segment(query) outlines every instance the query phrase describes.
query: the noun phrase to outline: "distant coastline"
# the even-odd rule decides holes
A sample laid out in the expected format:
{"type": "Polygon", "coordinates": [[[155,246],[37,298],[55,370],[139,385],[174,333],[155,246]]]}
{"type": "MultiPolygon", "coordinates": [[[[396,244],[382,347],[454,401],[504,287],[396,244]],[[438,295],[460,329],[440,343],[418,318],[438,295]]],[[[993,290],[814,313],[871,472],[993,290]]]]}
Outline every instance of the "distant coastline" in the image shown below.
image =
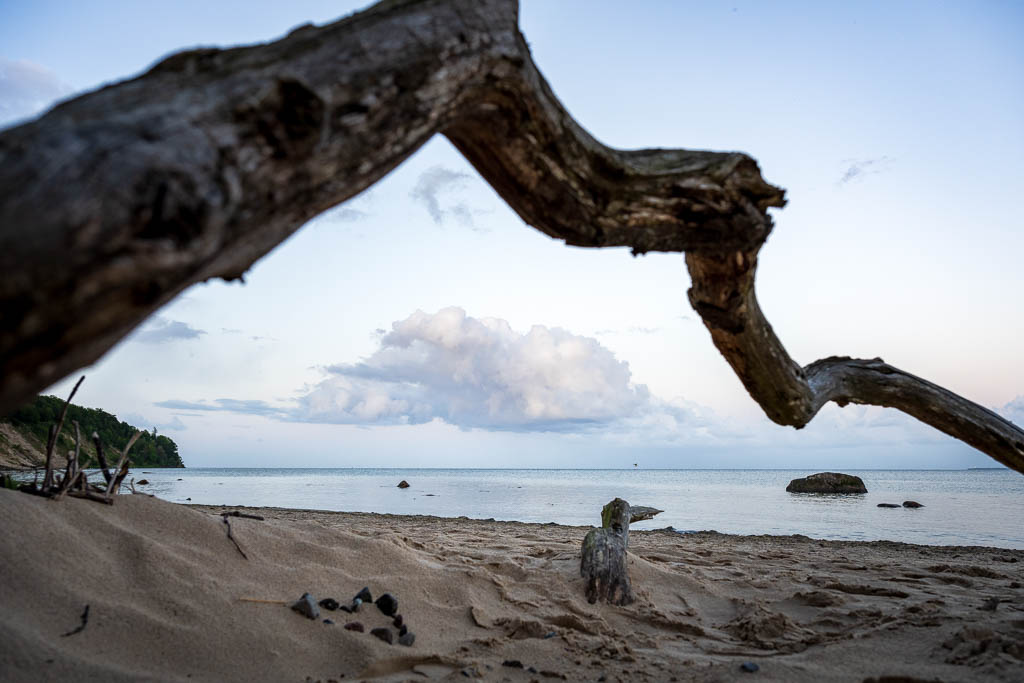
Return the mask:
{"type": "MultiPolygon", "coordinates": [[[[151,432],[129,424],[102,410],[84,407],[72,404],[69,408],[55,451],[58,467],[65,467],[67,453],[75,448],[74,435],[74,422],[79,424],[81,439],[80,459],[85,468],[98,466],[95,447],[90,437],[94,433],[98,434],[106,452],[107,448],[122,449],[136,431],[143,432],[130,451],[130,461],[134,467],[185,468],[176,443],[168,437],[157,433],[155,427],[151,432]]],[[[34,400],[0,419],[0,469],[25,470],[44,466],[49,429],[57,422],[65,401],[55,396],[37,396],[34,400]]]]}

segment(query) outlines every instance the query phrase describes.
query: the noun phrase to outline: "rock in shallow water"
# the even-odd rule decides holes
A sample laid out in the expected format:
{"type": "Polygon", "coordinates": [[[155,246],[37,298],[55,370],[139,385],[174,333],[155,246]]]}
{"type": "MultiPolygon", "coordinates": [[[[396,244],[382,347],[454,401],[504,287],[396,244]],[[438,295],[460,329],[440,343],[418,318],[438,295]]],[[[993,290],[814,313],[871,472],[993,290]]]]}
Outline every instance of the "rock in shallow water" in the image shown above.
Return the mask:
{"type": "Polygon", "coordinates": [[[291,605],[291,609],[310,619],[318,619],[320,614],[319,608],[318,608],[314,598],[309,593],[305,593],[298,601],[291,605]]]}
{"type": "Polygon", "coordinates": [[[410,487],[410,485],[407,481],[403,480],[396,486],[399,488],[405,489],[410,487]]]}
{"type": "Polygon", "coordinates": [[[915,501],[904,501],[901,505],[905,508],[920,508],[925,506],[915,501]]]}
{"type": "Polygon", "coordinates": [[[883,508],[899,508],[900,506],[901,505],[889,503],[879,503],[876,507],[883,508]]]}
{"type": "Polygon", "coordinates": [[[860,477],[841,473],[825,472],[811,475],[807,477],[792,480],[786,489],[787,492],[800,493],[822,493],[859,494],[868,493],[863,481],[860,477]]]}

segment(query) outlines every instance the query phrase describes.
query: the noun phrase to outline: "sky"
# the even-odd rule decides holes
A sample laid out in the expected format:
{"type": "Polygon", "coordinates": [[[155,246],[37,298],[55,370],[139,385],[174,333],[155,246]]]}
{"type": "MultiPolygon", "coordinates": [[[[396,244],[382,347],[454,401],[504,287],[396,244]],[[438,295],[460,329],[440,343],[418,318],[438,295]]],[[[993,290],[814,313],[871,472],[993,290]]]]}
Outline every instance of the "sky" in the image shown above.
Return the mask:
{"type": "MultiPolygon", "coordinates": [[[[803,431],[775,426],[748,396],[685,299],[689,281],[682,255],[572,248],[525,226],[446,140],[439,135],[376,186],[313,220],[254,266],[242,283],[205,282],[186,290],[89,369],[76,401],[173,437],[187,466],[352,467],[621,467],[849,469],[985,467],[997,462],[891,409],[828,405],[803,431]]],[[[787,189],[788,207],[773,211],[776,228],[760,254],[757,289],[761,306],[791,355],[802,364],[831,355],[882,358],[1024,424],[1024,267],[1024,227],[1019,206],[1024,173],[1024,5],[1012,2],[618,2],[522,0],[519,22],[538,66],[569,111],[599,140],[616,148],[675,147],[747,152],[759,161],[766,180],[787,189]]],[[[55,101],[137,74],[168,53],[199,45],[225,46],[270,41],[307,22],[327,23],[364,5],[337,1],[136,3],[119,0],[0,2],[0,127],[40,114],[55,101]]],[[[67,394],[78,372],[45,393],[67,394]]]]}

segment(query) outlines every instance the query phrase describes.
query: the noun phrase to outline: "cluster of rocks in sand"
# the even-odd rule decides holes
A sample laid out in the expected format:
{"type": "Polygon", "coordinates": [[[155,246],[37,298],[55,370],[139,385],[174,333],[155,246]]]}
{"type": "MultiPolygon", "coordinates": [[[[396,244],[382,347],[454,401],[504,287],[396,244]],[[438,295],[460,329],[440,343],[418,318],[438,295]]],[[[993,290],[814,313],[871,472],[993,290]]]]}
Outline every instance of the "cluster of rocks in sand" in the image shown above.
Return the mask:
{"type": "MultiPolygon", "coordinates": [[[[415,635],[404,622],[403,616],[398,613],[398,599],[389,593],[382,594],[375,601],[368,587],[364,587],[345,605],[330,597],[318,601],[308,592],[303,594],[300,599],[291,605],[291,609],[311,620],[318,620],[321,614],[320,607],[330,611],[340,611],[351,614],[358,613],[363,604],[374,604],[385,617],[391,618],[391,625],[398,630],[397,642],[401,645],[411,647],[415,641],[415,635]]],[[[391,645],[395,642],[394,632],[387,626],[371,628],[370,634],[391,645]]],[[[365,625],[359,621],[351,621],[344,624],[346,630],[365,633],[365,625]]],[[[332,626],[335,621],[326,617],[322,622],[332,626]]]]}

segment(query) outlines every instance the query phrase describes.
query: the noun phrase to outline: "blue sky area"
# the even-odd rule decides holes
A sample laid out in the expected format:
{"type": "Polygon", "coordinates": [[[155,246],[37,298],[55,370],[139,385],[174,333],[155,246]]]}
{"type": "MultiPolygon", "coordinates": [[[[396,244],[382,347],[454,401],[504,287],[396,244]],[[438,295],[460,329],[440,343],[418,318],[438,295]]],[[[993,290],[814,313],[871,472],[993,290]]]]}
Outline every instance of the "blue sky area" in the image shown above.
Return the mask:
{"type": "MultiPolygon", "coordinates": [[[[681,255],[571,249],[524,225],[440,136],[368,192],[316,218],[252,269],[243,285],[215,282],[193,286],[88,370],[79,401],[171,435],[191,466],[383,466],[720,467],[895,468],[988,466],[994,461],[896,412],[870,407],[828,407],[801,432],[772,425],[745,393],[685,300],[688,279],[681,255]]],[[[1024,423],[1022,179],[1024,142],[1024,4],[1012,2],[556,2],[524,0],[520,24],[540,68],[572,114],[601,141],[616,147],[679,147],[745,151],[759,160],[766,179],[787,189],[790,205],[774,214],[777,228],[761,253],[757,286],[762,307],[789,351],[802,364],[830,355],[877,356],[1024,423]]],[[[273,40],[302,22],[328,23],[363,3],[305,2],[0,2],[0,126],[38,114],[58,99],[139,73],[170,52],[198,45],[233,45],[273,40]]]]}

